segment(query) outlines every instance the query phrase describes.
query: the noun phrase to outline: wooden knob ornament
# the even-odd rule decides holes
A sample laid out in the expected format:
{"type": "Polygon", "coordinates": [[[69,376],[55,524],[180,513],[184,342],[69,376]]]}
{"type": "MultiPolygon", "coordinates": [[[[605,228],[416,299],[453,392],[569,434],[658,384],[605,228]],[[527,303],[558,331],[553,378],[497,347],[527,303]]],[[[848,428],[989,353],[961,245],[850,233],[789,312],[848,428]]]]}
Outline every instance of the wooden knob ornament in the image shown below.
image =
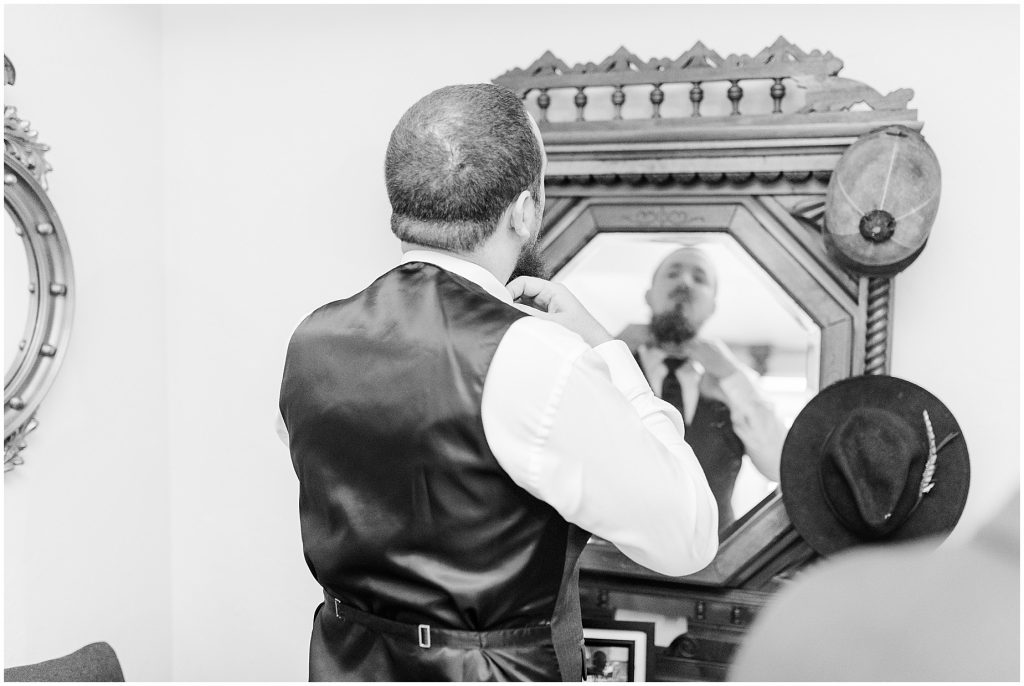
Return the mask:
{"type": "Polygon", "coordinates": [[[842,156],[830,178],[826,199],[824,237],[827,251],[839,262],[852,271],[873,276],[891,276],[903,270],[913,262],[923,249],[937,214],[941,187],[941,175],[937,157],[919,133],[904,126],[892,125],[861,136],[842,156]]]}

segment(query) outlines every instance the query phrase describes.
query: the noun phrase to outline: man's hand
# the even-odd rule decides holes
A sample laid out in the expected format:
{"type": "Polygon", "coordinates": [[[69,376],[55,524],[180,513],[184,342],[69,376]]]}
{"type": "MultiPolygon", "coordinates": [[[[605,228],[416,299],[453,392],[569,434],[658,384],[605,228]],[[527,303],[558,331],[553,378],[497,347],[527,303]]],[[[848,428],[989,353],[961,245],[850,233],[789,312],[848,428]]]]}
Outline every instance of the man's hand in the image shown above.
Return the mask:
{"type": "Polygon", "coordinates": [[[564,285],[533,277],[522,276],[515,279],[506,286],[520,309],[530,314],[554,321],[577,333],[592,347],[612,340],[612,336],[586,309],[564,285]]]}
{"type": "Polygon", "coordinates": [[[710,339],[694,338],[682,344],[682,351],[685,355],[693,360],[701,363],[706,372],[717,379],[726,378],[739,370],[738,362],[733,354],[724,343],[717,339],[710,339]]]}

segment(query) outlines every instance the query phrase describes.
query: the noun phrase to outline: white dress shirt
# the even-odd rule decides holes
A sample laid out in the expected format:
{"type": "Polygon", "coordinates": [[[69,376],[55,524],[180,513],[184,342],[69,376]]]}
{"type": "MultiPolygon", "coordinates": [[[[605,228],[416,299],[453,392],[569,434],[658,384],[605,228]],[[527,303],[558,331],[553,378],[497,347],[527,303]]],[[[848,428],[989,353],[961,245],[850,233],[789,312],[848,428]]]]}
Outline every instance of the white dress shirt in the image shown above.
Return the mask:
{"type": "MultiPolygon", "coordinates": [[[[727,377],[715,379],[705,374],[699,363],[688,361],[676,370],[682,393],[686,424],[690,424],[695,414],[700,395],[721,401],[729,408],[734,432],[743,442],[745,451],[759,471],[769,480],[778,482],[781,451],[788,430],[771,403],[758,388],[756,372],[743,366],[727,377]]],[[[668,371],[664,363],[667,353],[657,347],[641,345],[637,350],[642,370],[658,396],[668,371]]]]}
{"type": "MultiPolygon", "coordinates": [[[[698,461],[683,438],[684,425],[677,409],[656,397],[625,343],[616,339],[592,348],[577,334],[556,323],[536,317],[523,317],[510,326],[494,353],[484,384],[481,412],[485,437],[499,464],[517,485],[554,508],[564,519],[610,542],[637,563],[663,574],[677,576],[696,572],[710,563],[717,551],[717,506],[698,461]]],[[[405,252],[403,263],[417,261],[435,265],[475,283],[499,300],[513,305],[509,291],[485,268],[451,255],[423,250],[405,252]]]]}

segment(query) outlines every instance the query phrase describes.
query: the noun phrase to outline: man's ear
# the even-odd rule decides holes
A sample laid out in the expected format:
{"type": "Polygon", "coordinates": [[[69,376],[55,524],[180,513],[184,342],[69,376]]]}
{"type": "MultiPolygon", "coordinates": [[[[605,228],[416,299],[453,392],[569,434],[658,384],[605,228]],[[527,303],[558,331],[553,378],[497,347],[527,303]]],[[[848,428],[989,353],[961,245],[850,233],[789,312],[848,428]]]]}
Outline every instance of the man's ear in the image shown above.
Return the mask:
{"type": "Polygon", "coordinates": [[[645,292],[644,297],[646,304],[654,309],[651,300],[652,298],[651,293],[652,293],[651,289],[649,289],[645,292]]]}
{"type": "Polygon", "coordinates": [[[510,219],[511,227],[519,237],[525,240],[529,238],[531,234],[530,219],[533,215],[535,208],[535,202],[529,190],[523,190],[513,204],[510,219]]]}

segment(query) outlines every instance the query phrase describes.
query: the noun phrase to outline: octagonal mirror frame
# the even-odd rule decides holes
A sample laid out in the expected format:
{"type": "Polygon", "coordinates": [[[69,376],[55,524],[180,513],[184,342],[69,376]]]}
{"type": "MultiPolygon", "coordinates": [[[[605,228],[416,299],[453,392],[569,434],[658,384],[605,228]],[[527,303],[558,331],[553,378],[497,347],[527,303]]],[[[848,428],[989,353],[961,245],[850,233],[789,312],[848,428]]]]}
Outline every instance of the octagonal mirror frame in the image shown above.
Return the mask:
{"type": "MultiPolygon", "coordinates": [[[[863,357],[853,351],[863,349],[866,312],[861,292],[862,282],[819,263],[824,254],[815,249],[812,230],[796,221],[776,200],[757,196],[692,194],[681,197],[647,196],[633,192],[628,195],[581,198],[559,221],[549,224],[544,232],[541,247],[546,265],[556,273],[594,237],[603,233],[727,234],[749,253],[821,330],[820,384],[822,388],[848,376],[863,373],[863,357]]],[[[687,582],[716,585],[741,584],[752,553],[763,543],[784,536],[789,523],[777,491],[726,531],[715,562],[703,570],[686,578],[687,582]]],[[[661,580],[666,578],[634,563],[609,545],[597,542],[584,553],[583,569],[597,568],[604,572],[661,580]]]]}

